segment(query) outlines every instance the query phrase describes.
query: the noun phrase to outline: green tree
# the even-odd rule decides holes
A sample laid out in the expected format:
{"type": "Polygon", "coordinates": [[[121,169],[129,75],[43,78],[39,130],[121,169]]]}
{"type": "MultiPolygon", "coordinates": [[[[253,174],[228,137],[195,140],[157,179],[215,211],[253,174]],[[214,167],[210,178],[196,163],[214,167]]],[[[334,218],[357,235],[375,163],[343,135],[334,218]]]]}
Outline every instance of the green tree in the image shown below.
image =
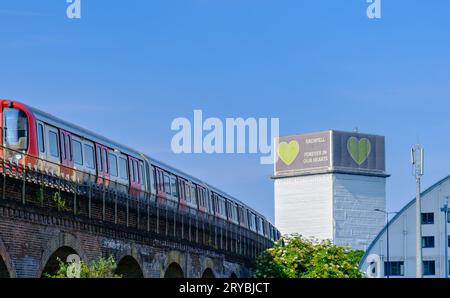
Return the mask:
{"type": "MultiPolygon", "coordinates": [[[[80,278],[122,278],[122,276],[115,274],[117,266],[114,259],[111,255],[109,258],[100,258],[96,260],[90,264],[81,261],[79,267],[80,278]]],[[[59,265],[59,269],[55,275],[44,275],[48,278],[67,278],[71,274],[67,274],[72,271],[72,274],[76,265],[62,261],[58,258],[59,265]]]]}
{"type": "Polygon", "coordinates": [[[358,267],[359,262],[365,252],[358,250],[352,250],[348,248],[334,245],[329,241],[319,241],[312,239],[307,239],[297,235],[289,235],[275,242],[274,247],[266,250],[257,258],[256,265],[256,276],[260,278],[362,278],[363,276],[358,267]]]}

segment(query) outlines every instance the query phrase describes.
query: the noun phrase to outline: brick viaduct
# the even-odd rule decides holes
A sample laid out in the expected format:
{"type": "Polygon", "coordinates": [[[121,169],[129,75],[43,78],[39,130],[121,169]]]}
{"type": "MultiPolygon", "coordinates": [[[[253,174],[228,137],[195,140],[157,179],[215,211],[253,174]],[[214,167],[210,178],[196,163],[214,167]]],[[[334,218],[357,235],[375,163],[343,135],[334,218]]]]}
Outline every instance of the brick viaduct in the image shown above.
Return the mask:
{"type": "Polygon", "coordinates": [[[272,245],[271,241],[246,229],[210,218],[200,217],[188,210],[179,210],[158,204],[156,199],[152,200],[147,198],[134,200],[128,197],[122,197],[107,188],[75,184],[64,178],[0,161],[0,277],[19,277],[40,278],[45,273],[55,273],[57,269],[57,257],[64,261],[70,254],[77,254],[84,262],[91,262],[101,257],[113,256],[117,263],[117,272],[124,277],[143,277],[147,278],[178,277],[196,278],[207,277],[227,278],[232,277],[252,277],[254,258],[263,250],[272,245]]]}

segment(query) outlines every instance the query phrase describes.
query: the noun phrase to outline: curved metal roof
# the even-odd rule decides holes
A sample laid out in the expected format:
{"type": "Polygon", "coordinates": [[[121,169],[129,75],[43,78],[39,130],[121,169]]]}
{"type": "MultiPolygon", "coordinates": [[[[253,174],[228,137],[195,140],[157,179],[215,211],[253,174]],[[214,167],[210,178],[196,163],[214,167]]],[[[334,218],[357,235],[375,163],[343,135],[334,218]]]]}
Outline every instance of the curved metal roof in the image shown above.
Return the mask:
{"type": "MultiPolygon", "coordinates": [[[[369,253],[372,249],[376,243],[383,235],[387,228],[387,224],[379,233],[369,246],[366,251],[359,264],[360,268],[364,263],[369,253]]],[[[424,200],[426,195],[432,191],[440,186],[447,181],[450,180],[450,175],[449,175],[436,183],[421,193],[421,200],[424,200]]],[[[406,205],[389,221],[388,225],[390,226],[408,209],[415,204],[416,198],[414,198],[406,205]]]]}

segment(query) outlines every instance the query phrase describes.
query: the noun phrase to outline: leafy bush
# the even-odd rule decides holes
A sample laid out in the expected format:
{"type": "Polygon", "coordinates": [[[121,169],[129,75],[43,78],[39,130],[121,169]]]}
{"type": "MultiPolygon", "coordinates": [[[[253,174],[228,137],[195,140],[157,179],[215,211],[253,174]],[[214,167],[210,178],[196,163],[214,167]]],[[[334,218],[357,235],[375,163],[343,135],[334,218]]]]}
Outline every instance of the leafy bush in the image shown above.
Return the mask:
{"type": "MultiPolygon", "coordinates": [[[[122,276],[114,273],[117,267],[116,263],[113,257],[111,255],[108,259],[100,258],[96,260],[89,265],[82,261],[81,261],[79,269],[79,278],[122,278],[122,276]]],[[[58,272],[54,275],[50,275],[46,274],[46,277],[51,278],[68,278],[73,275],[76,265],[72,263],[63,262],[58,257],[59,267],[58,272]]]]}
{"type": "Polygon", "coordinates": [[[275,243],[274,247],[266,250],[257,258],[256,267],[256,276],[260,278],[362,278],[363,276],[358,267],[359,262],[365,252],[334,245],[329,241],[319,241],[312,239],[306,239],[298,235],[292,235],[284,237],[275,243]]]}

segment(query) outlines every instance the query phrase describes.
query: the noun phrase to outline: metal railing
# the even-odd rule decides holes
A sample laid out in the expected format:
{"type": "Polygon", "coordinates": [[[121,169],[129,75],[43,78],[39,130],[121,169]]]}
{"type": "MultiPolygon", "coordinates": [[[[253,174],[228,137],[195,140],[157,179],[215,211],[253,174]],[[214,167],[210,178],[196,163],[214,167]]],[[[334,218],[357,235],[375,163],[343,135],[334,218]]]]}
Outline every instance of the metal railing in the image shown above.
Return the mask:
{"type": "Polygon", "coordinates": [[[128,187],[109,179],[104,178],[32,156],[5,147],[0,145],[0,171],[2,182],[2,201],[15,200],[27,205],[84,218],[91,220],[96,220],[102,223],[119,228],[124,228],[128,231],[137,231],[151,237],[194,245],[205,249],[223,252],[231,256],[249,259],[253,259],[264,250],[273,245],[273,241],[245,227],[198,210],[189,206],[182,206],[174,202],[145,191],[128,191],[128,187]],[[15,156],[21,155],[19,162],[15,156]]]}

